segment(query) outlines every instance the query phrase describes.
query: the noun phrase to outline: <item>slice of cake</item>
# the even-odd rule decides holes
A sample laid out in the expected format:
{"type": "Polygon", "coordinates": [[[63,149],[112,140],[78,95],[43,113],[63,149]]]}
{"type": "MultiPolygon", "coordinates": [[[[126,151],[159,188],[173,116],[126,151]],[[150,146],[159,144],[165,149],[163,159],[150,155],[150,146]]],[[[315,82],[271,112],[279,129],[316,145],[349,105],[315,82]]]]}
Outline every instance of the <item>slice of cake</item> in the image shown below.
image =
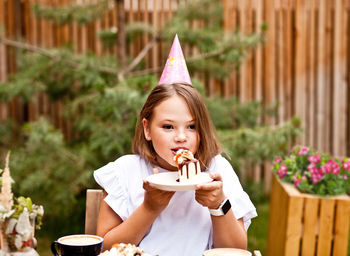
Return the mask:
{"type": "Polygon", "coordinates": [[[184,149],[179,149],[176,153],[174,159],[178,167],[178,171],[179,181],[181,183],[190,183],[194,182],[198,179],[200,172],[201,174],[200,164],[198,160],[194,158],[193,154],[191,151],[184,149]]]}

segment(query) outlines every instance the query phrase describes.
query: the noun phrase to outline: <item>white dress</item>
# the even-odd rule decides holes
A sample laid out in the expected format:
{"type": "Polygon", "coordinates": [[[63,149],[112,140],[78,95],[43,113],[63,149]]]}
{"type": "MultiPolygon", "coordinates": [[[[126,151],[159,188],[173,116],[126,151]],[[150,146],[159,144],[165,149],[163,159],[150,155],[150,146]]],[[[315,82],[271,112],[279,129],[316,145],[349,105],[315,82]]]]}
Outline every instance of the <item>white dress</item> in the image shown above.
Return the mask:
{"type": "MultiPolygon", "coordinates": [[[[194,191],[182,191],[175,193],[166,209],[162,212],[154,222],[151,227],[138,246],[148,253],[161,256],[201,256],[204,251],[212,247],[212,228],[210,215],[207,207],[204,207],[195,200],[194,191]]],[[[153,173],[153,166],[138,155],[125,155],[95,171],[94,176],[96,181],[108,194],[104,200],[121,218],[124,222],[143,201],[144,193],[143,186],[143,180],[153,173]]],[[[245,228],[248,229],[251,222],[250,219],[257,216],[256,210],[249,197],[243,190],[237,176],[228,161],[220,155],[217,155],[211,162],[208,172],[216,172],[220,173],[223,179],[223,189],[225,194],[229,199],[231,203],[233,212],[237,219],[243,218],[245,228]]],[[[166,172],[167,170],[157,167],[160,172],[166,172]]]]}

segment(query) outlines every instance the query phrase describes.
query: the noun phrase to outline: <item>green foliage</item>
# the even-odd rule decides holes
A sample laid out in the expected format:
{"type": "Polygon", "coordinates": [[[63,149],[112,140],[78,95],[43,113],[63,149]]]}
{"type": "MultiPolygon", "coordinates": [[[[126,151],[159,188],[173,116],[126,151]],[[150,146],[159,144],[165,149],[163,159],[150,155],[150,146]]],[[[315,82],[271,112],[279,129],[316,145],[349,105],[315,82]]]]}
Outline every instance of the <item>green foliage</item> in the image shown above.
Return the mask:
{"type": "Polygon", "coordinates": [[[44,5],[34,4],[32,8],[36,16],[46,19],[50,19],[59,24],[65,24],[74,21],[74,20],[82,24],[86,24],[93,20],[99,18],[105,11],[109,6],[112,0],[99,0],[98,2],[87,4],[81,5],[83,4],[74,3],[67,6],[60,7],[42,6],[44,5]]]}
{"type": "Polygon", "coordinates": [[[241,128],[233,130],[231,129],[218,131],[219,136],[225,148],[227,153],[230,157],[230,161],[237,171],[242,171],[241,167],[249,166],[249,164],[261,164],[266,160],[272,160],[274,156],[281,154],[285,154],[288,147],[301,132],[299,125],[299,119],[294,119],[277,127],[261,126],[250,128],[241,128]]]}
{"type": "Polygon", "coordinates": [[[231,163],[235,167],[235,171],[242,172],[242,167],[246,167],[252,164],[260,164],[267,160],[271,160],[277,155],[282,154],[286,154],[289,146],[294,140],[302,132],[299,119],[295,118],[281,125],[276,127],[264,125],[260,122],[264,116],[273,116],[276,111],[277,105],[273,106],[263,106],[261,102],[255,101],[240,103],[237,98],[229,98],[214,97],[206,99],[206,104],[211,115],[214,124],[217,129],[218,135],[222,143],[231,163]]]}
{"type": "Polygon", "coordinates": [[[12,130],[14,130],[14,126],[15,126],[13,122],[10,121],[12,120],[4,120],[0,121],[0,149],[3,148],[7,148],[12,144],[14,144],[14,140],[12,135],[12,130]]]}
{"type": "MultiPolygon", "coordinates": [[[[150,24],[149,24],[141,22],[132,22],[134,23],[130,23],[126,24],[125,33],[126,31],[126,40],[129,44],[141,36],[146,34],[147,35],[152,36],[157,34],[159,32],[150,24]]],[[[99,37],[106,46],[110,47],[115,45],[117,41],[117,36],[118,30],[115,26],[111,28],[107,28],[97,33],[99,37]]]]}

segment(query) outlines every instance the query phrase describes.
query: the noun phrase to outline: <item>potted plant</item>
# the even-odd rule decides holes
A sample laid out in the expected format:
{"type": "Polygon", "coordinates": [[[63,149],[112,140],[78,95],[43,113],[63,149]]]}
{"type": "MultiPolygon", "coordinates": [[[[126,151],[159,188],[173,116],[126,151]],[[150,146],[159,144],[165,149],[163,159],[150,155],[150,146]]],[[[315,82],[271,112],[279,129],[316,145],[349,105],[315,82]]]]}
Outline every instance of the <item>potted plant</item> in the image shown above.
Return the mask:
{"type": "Polygon", "coordinates": [[[271,193],[267,250],[268,255],[303,255],[347,255],[350,220],[350,197],[346,194],[350,188],[350,159],[346,157],[340,159],[304,146],[295,146],[288,156],[274,158],[274,175],[272,184],[271,193]]]}
{"type": "Polygon", "coordinates": [[[12,178],[11,180],[9,165],[9,153],[7,156],[4,170],[0,170],[2,174],[1,181],[0,206],[0,230],[1,228],[0,237],[1,247],[0,254],[1,256],[24,255],[38,255],[34,248],[36,245],[36,241],[34,235],[34,230],[40,228],[42,222],[41,222],[44,211],[42,206],[33,204],[30,198],[26,198],[22,196],[15,198],[12,193],[11,186],[12,178]]]}
{"type": "Polygon", "coordinates": [[[301,192],[312,194],[317,194],[323,196],[345,194],[350,187],[350,159],[345,157],[341,160],[337,158],[333,157],[326,153],[318,152],[313,149],[303,146],[296,146],[290,155],[284,158],[278,157],[274,159],[274,170],[280,180],[291,183],[301,192]]]}

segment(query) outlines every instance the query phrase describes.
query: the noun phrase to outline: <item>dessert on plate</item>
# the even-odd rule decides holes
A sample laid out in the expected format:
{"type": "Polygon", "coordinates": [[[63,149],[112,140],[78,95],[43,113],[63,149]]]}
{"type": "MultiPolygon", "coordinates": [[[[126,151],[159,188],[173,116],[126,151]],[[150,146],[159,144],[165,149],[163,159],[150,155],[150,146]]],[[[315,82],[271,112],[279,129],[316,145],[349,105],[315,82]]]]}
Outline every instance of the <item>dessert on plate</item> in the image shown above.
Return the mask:
{"type": "Polygon", "coordinates": [[[130,244],[120,243],[116,243],[118,244],[114,244],[110,250],[105,251],[98,256],[153,256],[151,255],[146,253],[140,248],[135,245],[128,243],[130,244]]]}
{"type": "Polygon", "coordinates": [[[195,159],[193,154],[190,150],[184,149],[178,149],[174,157],[174,159],[178,167],[178,170],[179,182],[183,184],[196,182],[199,178],[201,172],[199,160],[195,159]]]}

